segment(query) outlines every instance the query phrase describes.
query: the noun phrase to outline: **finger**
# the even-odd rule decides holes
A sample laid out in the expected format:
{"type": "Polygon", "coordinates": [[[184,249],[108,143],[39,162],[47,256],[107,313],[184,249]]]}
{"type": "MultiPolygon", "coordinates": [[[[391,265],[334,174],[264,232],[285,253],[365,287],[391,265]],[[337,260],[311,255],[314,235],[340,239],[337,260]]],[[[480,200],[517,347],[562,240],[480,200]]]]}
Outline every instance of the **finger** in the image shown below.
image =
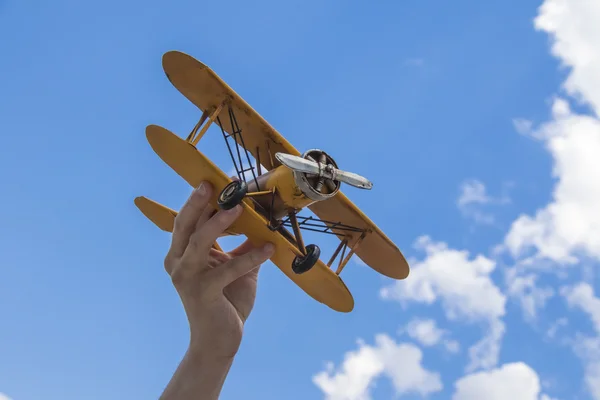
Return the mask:
{"type": "Polygon", "coordinates": [[[187,246],[191,236],[195,229],[198,218],[200,218],[209,202],[212,186],[207,182],[202,182],[192,193],[175,218],[171,245],[168,256],[181,257],[187,246]]]}
{"type": "Polygon", "coordinates": [[[201,260],[206,257],[213,244],[216,240],[238,217],[242,213],[242,209],[239,205],[229,210],[220,210],[213,216],[200,226],[191,236],[187,247],[183,255],[182,260],[195,264],[197,260],[201,260]]]}
{"type": "Polygon", "coordinates": [[[209,204],[208,203],[196,221],[194,229],[192,233],[198,231],[216,212],[216,210],[209,204]]]}
{"type": "Polygon", "coordinates": [[[251,240],[245,240],[244,242],[234,249],[227,253],[231,256],[234,257],[240,256],[250,251],[255,248],[257,248],[249,241],[251,240]]]}
{"type": "Polygon", "coordinates": [[[214,248],[210,250],[209,254],[211,258],[215,259],[218,263],[222,264],[227,262],[227,261],[231,260],[232,257],[220,251],[216,250],[214,248]]]}
{"type": "Polygon", "coordinates": [[[219,287],[224,288],[241,277],[247,274],[258,267],[273,255],[275,248],[271,243],[268,243],[260,248],[256,248],[240,256],[234,258],[229,261],[221,268],[215,269],[212,271],[215,275],[215,282],[219,287]]]}

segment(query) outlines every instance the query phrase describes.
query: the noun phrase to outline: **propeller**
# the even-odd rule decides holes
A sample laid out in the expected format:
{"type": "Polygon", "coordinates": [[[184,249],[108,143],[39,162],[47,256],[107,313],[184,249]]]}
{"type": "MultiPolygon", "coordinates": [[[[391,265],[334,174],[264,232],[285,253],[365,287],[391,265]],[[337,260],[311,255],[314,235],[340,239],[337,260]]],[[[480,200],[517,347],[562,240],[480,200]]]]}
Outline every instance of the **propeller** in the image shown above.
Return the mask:
{"type": "Polygon", "coordinates": [[[333,164],[327,163],[327,154],[321,151],[316,158],[309,154],[306,158],[279,152],[274,155],[282,164],[291,169],[300,172],[305,173],[308,178],[316,179],[314,187],[318,192],[322,193],[325,186],[332,193],[337,187],[336,181],[341,182],[363,189],[371,189],[373,185],[369,180],[357,174],[337,169],[333,164]]]}

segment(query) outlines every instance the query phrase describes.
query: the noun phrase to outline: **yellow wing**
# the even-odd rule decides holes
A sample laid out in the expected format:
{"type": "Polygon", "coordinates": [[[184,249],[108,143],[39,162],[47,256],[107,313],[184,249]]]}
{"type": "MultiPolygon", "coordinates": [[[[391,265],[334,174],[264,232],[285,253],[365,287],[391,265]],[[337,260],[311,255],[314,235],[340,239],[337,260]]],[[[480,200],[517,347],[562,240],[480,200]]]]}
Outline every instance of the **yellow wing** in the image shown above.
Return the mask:
{"type": "MultiPolygon", "coordinates": [[[[312,204],[308,207],[321,219],[331,221],[338,222],[368,231],[354,253],[369,266],[383,275],[396,279],[405,279],[409,273],[409,266],[405,258],[397,246],[365,215],[342,193],[338,192],[336,196],[330,199],[312,204]]],[[[360,232],[347,231],[340,233],[334,229],[341,241],[350,236],[349,244],[357,243],[360,237],[360,232]]]]}
{"type": "MultiPolygon", "coordinates": [[[[213,71],[208,67],[194,58],[184,53],[176,51],[171,51],[164,54],[162,61],[164,70],[169,80],[179,91],[202,111],[212,110],[222,103],[226,98],[230,98],[230,104],[238,126],[243,130],[243,144],[240,138],[236,137],[238,144],[245,147],[266,169],[270,170],[281,164],[273,157],[277,151],[295,155],[300,155],[299,151],[295,148],[249,105],[213,71]]],[[[219,114],[220,125],[229,135],[234,131],[228,108],[224,107],[219,114]]]]}

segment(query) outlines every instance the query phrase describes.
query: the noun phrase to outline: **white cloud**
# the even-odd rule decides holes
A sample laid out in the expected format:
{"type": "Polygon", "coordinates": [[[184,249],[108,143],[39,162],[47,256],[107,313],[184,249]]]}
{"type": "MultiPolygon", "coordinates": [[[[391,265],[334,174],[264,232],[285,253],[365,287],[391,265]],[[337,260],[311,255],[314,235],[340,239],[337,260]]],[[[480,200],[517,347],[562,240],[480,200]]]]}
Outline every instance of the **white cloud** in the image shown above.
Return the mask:
{"type": "Polygon", "coordinates": [[[339,371],[334,372],[334,367],[332,363],[328,363],[326,370],[319,373],[313,377],[313,381],[324,393],[327,400],[365,400],[370,399],[369,393],[374,384],[374,380],[383,372],[384,366],[378,356],[376,349],[362,344],[357,351],[346,353],[342,366],[339,371]]]}
{"type": "Polygon", "coordinates": [[[370,392],[374,386],[376,379],[383,375],[390,379],[397,395],[412,393],[426,395],[441,391],[443,387],[439,374],[425,369],[422,364],[422,352],[417,346],[407,343],[397,343],[384,333],[376,336],[374,347],[359,341],[359,348],[346,354],[340,368],[336,372],[333,364],[329,363],[326,369],[313,377],[313,382],[323,391],[326,400],[371,400],[370,392]]]}
{"type": "Polygon", "coordinates": [[[485,185],[481,182],[475,179],[470,179],[462,183],[460,189],[460,193],[456,203],[463,216],[473,219],[476,222],[482,224],[493,224],[495,220],[494,216],[489,212],[483,210],[483,206],[508,204],[510,200],[506,194],[499,197],[493,197],[488,194],[485,185]]]}
{"type": "Polygon", "coordinates": [[[11,398],[10,398],[6,395],[0,392],[0,400],[11,400],[11,398]]]}
{"type": "Polygon", "coordinates": [[[584,334],[579,333],[572,342],[575,354],[583,361],[584,369],[584,381],[593,399],[600,399],[600,335],[592,336],[583,335],[584,334]]]}
{"type": "MultiPolygon", "coordinates": [[[[540,209],[533,215],[521,215],[513,224],[504,241],[513,256],[521,259],[520,264],[538,267],[541,261],[547,260],[564,265],[579,265],[584,256],[600,261],[600,214],[597,209],[600,202],[600,108],[600,50],[600,2],[584,0],[545,0],[535,20],[535,28],[548,33],[552,40],[552,52],[568,70],[568,76],[563,86],[567,94],[589,107],[591,116],[573,112],[570,104],[565,98],[557,97],[552,101],[552,120],[535,129],[531,122],[522,119],[515,121],[516,130],[543,142],[554,160],[552,175],[557,179],[550,203],[540,209]]],[[[585,381],[591,395],[600,400],[600,302],[589,285],[581,284],[560,289],[570,306],[579,308],[590,316],[596,332],[595,336],[586,336],[579,333],[575,340],[570,340],[576,354],[584,361],[585,381]]],[[[525,288],[535,288],[535,276],[526,274],[522,281],[513,278],[511,291],[521,297],[524,306],[530,314],[550,293],[533,293],[527,301],[522,294],[525,288]]],[[[565,318],[559,320],[548,330],[548,337],[554,338],[559,327],[568,324],[565,318]]]]}
{"type": "Polygon", "coordinates": [[[444,343],[446,350],[451,353],[457,353],[460,351],[460,347],[461,347],[459,342],[455,340],[446,340],[444,343]]]}
{"type": "Polygon", "coordinates": [[[537,258],[546,258],[565,264],[572,264],[578,261],[578,253],[582,253],[600,260],[600,215],[597,211],[600,199],[600,122],[597,117],[600,110],[600,76],[597,72],[600,68],[600,26],[597,22],[600,18],[600,2],[584,0],[545,0],[535,20],[535,27],[549,34],[552,39],[552,52],[570,72],[563,86],[568,94],[589,105],[595,116],[578,115],[572,112],[567,101],[557,97],[553,104],[553,120],[536,129],[521,121],[519,126],[544,143],[554,159],[553,174],[557,179],[551,203],[536,212],[535,216],[523,215],[516,220],[506,238],[505,243],[515,256],[522,256],[524,252],[531,249],[537,258]]]}
{"type": "MultiPolygon", "coordinates": [[[[560,264],[582,266],[579,262],[584,256],[600,261],[600,214],[597,209],[600,202],[600,114],[600,56],[600,3],[596,1],[576,0],[545,0],[535,21],[536,28],[549,34],[552,40],[552,52],[568,70],[568,76],[563,86],[567,94],[589,107],[591,116],[573,112],[569,103],[565,98],[555,97],[552,107],[552,120],[536,128],[527,120],[516,120],[515,125],[518,131],[542,141],[554,159],[553,175],[557,181],[553,191],[551,202],[533,215],[521,215],[513,224],[505,239],[505,244],[515,257],[523,258],[521,265],[537,266],[540,260],[550,260],[560,264]]],[[[600,398],[600,300],[594,294],[590,285],[583,283],[560,289],[570,306],[578,308],[589,314],[597,335],[589,337],[580,334],[573,342],[575,352],[584,360],[586,385],[594,397],[600,398]]],[[[559,327],[568,324],[565,318],[559,320],[548,330],[548,337],[554,338],[559,327]]],[[[530,274],[530,280],[524,286],[535,287],[530,274]]],[[[543,303],[544,294],[536,298],[543,303]]],[[[534,308],[535,299],[528,307],[534,308]]]]}
{"type": "Polygon", "coordinates": [[[416,243],[417,248],[425,251],[427,257],[422,261],[413,260],[409,279],[397,282],[380,290],[383,299],[396,300],[403,304],[414,302],[429,304],[440,301],[449,320],[465,320],[469,322],[483,322],[489,331],[482,340],[474,345],[469,352],[472,358],[467,370],[493,367],[497,362],[499,351],[499,344],[504,332],[504,325],[501,319],[505,313],[506,298],[489,276],[497,266],[495,262],[482,255],[471,258],[468,252],[451,249],[444,243],[436,242],[425,236],[418,239],[416,243]]]}
{"type": "Polygon", "coordinates": [[[432,319],[412,319],[407,325],[405,329],[407,334],[412,338],[418,341],[422,345],[428,347],[437,345],[441,343],[450,352],[454,353],[459,351],[460,347],[459,343],[455,340],[447,339],[448,331],[438,327],[436,321],[432,319]]]}
{"type": "Polygon", "coordinates": [[[415,319],[408,323],[407,328],[407,332],[409,336],[419,341],[422,345],[427,346],[432,346],[438,344],[445,332],[445,331],[437,327],[436,322],[431,319],[423,320],[419,319],[415,319]]]}
{"type": "Polygon", "coordinates": [[[499,319],[493,319],[489,321],[488,331],[481,340],[473,345],[469,350],[470,361],[466,368],[466,372],[471,372],[481,368],[486,369],[494,367],[498,362],[499,352],[500,354],[501,341],[505,332],[505,324],[499,319]]]}
{"type": "Polygon", "coordinates": [[[532,321],[536,319],[538,310],[544,307],[548,299],[554,296],[555,292],[551,287],[540,287],[537,285],[538,275],[526,272],[517,267],[513,267],[506,270],[505,276],[508,289],[508,295],[518,300],[524,313],[526,319],[532,321]]]}
{"type": "Polygon", "coordinates": [[[459,207],[465,206],[471,204],[485,204],[489,203],[493,200],[487,195],[485,185],[477,180],[468,180],[461,185],[461,193],[457,201],[459,207]]]}
{"type": "Polygon", "coordinates": [[[584,312],[590,317],[595,333],[593,336],[588,336],[579,334],[574,343],[576,353],[584,362],[585,375],[584,379],[590,392],[596,399],[600,399],[600,298],[596,296],[592,287],[586,283],[580,283],[573,286],[566,286],[561,289],[561,294],[566,298],[567,304],[571,307],[578,308],[584,312]]]}
{"type": "Polygon", "coordinates": [[[563,86],[569,94],[591,105],[596,111],[600,109],[600,77],[597,72],[600,65],[600,53],[598,49],[600,45],[600,25],[597,24],[600,17],[600,3],[596,1],[584,0],[545,0],[535,21],[535,28],[549,34],[552,39],[552,53],[561,60],[564,66],[570,67],[571,71],[563,86]]]}
{"type": "Polygon", "coordinates": [[[487,195],[485,187],[482,183],[476,180],[472,180],[466,182],[461,185],[461,193],[457,201],[458,208],[465,217],[471,218],[476,222],[480,224],[490,224],[494,223],[494,218],[492,214],[483,211],[477,206],[481,205],[491,203],[491,198],[487,195]]]}
{"type": "Polygon", "coordinates": [[[478,400],[482,399],[491,400],[551,400],[548,396],[540,393],[541,389],[540,379],[535,371],[531,367],[524,363],[520,362],[505,364],[499,368],[489,371],[475,373],[464,377],[458,380],[455,384],[456,390],[451,400],[478,400]]]}
{"type": "Polygon", "coordinates": [[[396,282],[389,286],[382,289],[381,294],[385,299],[394,299],[402,302],[411,301],[431,304],[438,299],[442,301],[448,318],[454,320],[459,318],[478,319],[485,319],[498,317],[504,315],[505,297],[494,284],[489,276],[496,266],[495,262],[482,255],[478,255],[470,260],[468,252],[448,248],[447,244],[442,242],[433,242],[427,235],[417,239],[415,247],[426,252],[426,258],[422,261],[412,260],[410,279],[396,282]]]}
{"type": "Polygon", "coordinates": [[[600,333],[600,298],[596,297],[594,293],[594,289],[587,283],[580,283],[574,286],[563,287],[561,290],[561,295],[565,296],[566,299],[569,306],[579,308],[590,316],[594,328],[599,335],[600,333]]]}
{"type": "MultiPolygon", "coordinates": [[[[552,106],[552,120],[535,129],[530,121],[516,119],[515,124],[518,131],[543,142],[553,158],[554,164],[552,173],[557,181],[553,191],[551,202],[533,215],[521,215],[513,224],[505,239],[505,244],[514,257],[522,258],[521,265],[538,266],[543,259],[566,265],[578,265],[584,256],[600,261],[600,214],[597,209],[600,202],[600,156],[600,76],[597,72],[600,67],[600,3],[596,1],[576,0],[545,0],[535,21],[536,28],[549,34],[552,40],[552,52],[570,72],[563,86],[567,94],[590,107],[591,116],[573,112],[569,103],[565,98],[555,97],[552,106]]],[[[580,334],[577,339],[572,341],[575,351],[584,362],[586,384],[593,396],[600,399],[600,321],[600,302],[589,285],[584,283],[560,289],[570,307],[577,307],[589,315],[596,331],[596,336],[587,337],[580,334]]],[[[524,307],[530,313],[550,295],[550,291],[532,293],[528,300],[523,294],[524,289],[535,288],[535,275],[525,275],[512,280],[511,294],[520,296],[524,307]]],[[[547,332],[550,338],[554,337],[558,328],[566,324],[566,319],[561,319],[547,332]]]]}
{"type": "Polygon", "coordinates": [[[532,134],[545,142],[555,161],[553,174],[558,178],[551,203],[538,211],[535,216],[521,215],[513,224],[504,241],[514,257],[520,257],[529,249],[534,249],[536,258],[546,258],[560,263],[571,264],[577,262],[577,253],[581,252],[600,260],[600,215],[597,211],[600,198],[600,122],[595,118],[572,114],[564,100],[556,99],[554,105],[554,121],[544,125],[532,134]]]}
{"type": "Polygon", "coordinates": [[[521,118],[517,118],[512,121],[517,132],[523,135],[527,135],[527,136],[531,135],[533,126],[533,122],[526,119],[521,118]]]}

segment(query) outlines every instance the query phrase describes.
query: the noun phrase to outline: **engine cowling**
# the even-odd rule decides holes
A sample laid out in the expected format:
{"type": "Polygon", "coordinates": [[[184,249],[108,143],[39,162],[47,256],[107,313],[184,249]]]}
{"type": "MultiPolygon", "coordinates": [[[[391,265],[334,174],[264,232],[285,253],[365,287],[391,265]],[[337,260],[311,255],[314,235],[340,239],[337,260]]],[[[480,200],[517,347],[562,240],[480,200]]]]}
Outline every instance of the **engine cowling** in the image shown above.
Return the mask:
{"type": "MultiPolygon", "coordinates": [[[[303,192],[305,196],[314,201],[323,201],[336,195],[340,189],[340,182],[325,178],[316,174],[310,174],[297,171],[293,171],[294,180],[299,189],[303,192]]],[[[326,165],[331,165],[338,169],[338,167],[334,159],[327,153],[319,149],[309,149],[302,156],[303,158],[326,165]]]]}

